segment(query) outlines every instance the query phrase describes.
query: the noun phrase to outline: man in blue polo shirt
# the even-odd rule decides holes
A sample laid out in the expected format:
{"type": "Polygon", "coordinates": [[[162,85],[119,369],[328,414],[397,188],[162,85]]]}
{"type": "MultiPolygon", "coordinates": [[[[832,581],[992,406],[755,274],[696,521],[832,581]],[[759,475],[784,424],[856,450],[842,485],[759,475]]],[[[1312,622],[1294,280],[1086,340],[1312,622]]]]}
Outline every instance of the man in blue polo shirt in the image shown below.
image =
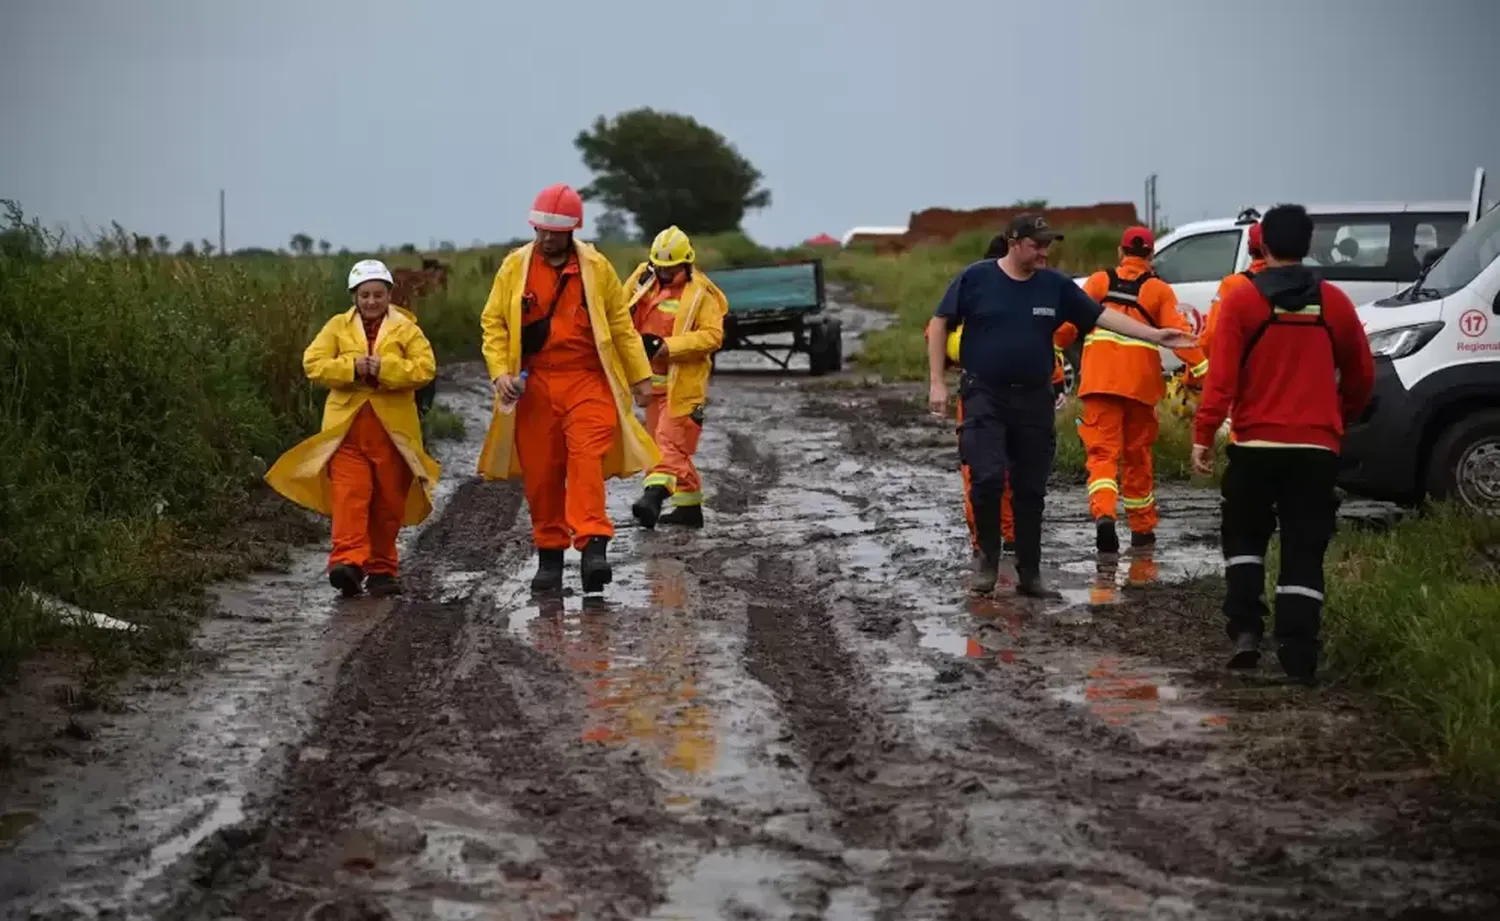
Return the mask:
{"type": "Polygon", "coordinates": [[[1084,337],[1097,325],[1117,333],[1175,349],[1196,345],[1197,337],[1172,329],[1158,329],[1115,311],[1105,311],[1069,277],[1045,266],[1051,243],[1062,239],[1040,215],[1017,215],[1006,232],[1007,254],[968,265],[950,284],[929,324],[930,410],[946,419],[949,394],[943,371],[948,328],[962,324],[960,393],[965,417],[959,431],[961,461],[970,467],[970,489],[981,552],[970,587],[977,594],[995,590],[1000,552],[999,510],[1007,475],[1012,489],[1018,593],[1036,597],[1057,597],[1040,579],[1041,523],[1055,449],[1052,335],[1062,323],[1072,323],[1084,337]]]}

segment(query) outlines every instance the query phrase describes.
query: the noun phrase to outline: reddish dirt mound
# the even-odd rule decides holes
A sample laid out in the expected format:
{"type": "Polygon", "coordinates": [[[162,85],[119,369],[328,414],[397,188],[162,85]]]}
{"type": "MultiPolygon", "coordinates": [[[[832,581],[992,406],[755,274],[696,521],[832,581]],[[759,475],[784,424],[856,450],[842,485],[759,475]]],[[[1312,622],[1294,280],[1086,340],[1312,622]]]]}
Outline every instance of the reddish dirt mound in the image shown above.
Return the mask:
{"type": "MultiPolygon", "coordinates": [[[[911,214],[906,233],[902,235],[855,234],[849,244],[872,243],[878,252],[903,252],[919,244],[944,243],[965,232],[983,229],[1001,230],[1016,214],[1038,210],[1012,206],[966,210],[931,208],[911,214]]],[[[1107,202],[1086,206],[1059,207],[1039,209],[1055,227],[1062,227],[1098,224],[1127,225],[1141,223],[1136,207],[1132,202],[1107,202]]]]}
{"type": "Polygon", "coordinates": [[[439,260],[425,258],[421,269],[396,268],[392,272],[395,284],[392,298],[394,303],[409,307],[413,305],[421,296],[446,289],[448,278],[448,267],[439,260]]]}

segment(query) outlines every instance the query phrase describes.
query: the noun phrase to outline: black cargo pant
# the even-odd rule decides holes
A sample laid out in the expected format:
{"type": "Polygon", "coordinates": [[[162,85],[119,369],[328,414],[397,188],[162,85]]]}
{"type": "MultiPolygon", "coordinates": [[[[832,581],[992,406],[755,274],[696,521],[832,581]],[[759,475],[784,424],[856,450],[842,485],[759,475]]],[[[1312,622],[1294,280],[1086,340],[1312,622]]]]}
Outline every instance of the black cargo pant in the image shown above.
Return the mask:
{"type": "Polygon", "coordinates": [[[1266,609],[1264,600],[1265,556],[1270,539],[1279,524],[1281,536],[1280,563],[1275,604],[1274,636],[1280,641],[1317,645],[1324,599],[1324,558],[1335,529],[1338,503],[1335,488],[1339,457],[1331,451],[1316,449],[1229,446],[1229,462],[1222,481],[1222,549],[1225,560],[1226,593],[1224,608],[1230,638],[1245,632],[1261,636],[1266,609]]]}
{"type": "Polygon", "coordinates": [[[1022,573],[1039,571],[1041,530],[1047,485],[1055,454],[1054,392],[1049,382],[1027,385],[996,386],[985,384],[967,372],[959,380],[964,419],[959,428],[960,461],[970,468],[970,496],[980,550],[988,558],[998,557],[1001,545],[1000,510],[1007,477],[1011,486],[1017,570],[1022,573]]]}

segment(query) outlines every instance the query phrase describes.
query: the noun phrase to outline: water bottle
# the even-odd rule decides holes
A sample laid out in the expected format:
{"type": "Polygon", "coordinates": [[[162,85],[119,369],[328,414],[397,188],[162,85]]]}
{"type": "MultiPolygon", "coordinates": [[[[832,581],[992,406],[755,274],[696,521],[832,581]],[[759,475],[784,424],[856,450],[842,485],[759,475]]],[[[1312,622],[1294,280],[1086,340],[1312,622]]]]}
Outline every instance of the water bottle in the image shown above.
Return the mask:
{"type": "Polygon", "coordinates": [[[513,399],[502,396],[498,408],[499,412],[503,414],[508,414],[512,413],[521,395],[524,392],[526,380],[530,372],[523,370],[519,377],[519,385],[520,393],[513,399]]]}

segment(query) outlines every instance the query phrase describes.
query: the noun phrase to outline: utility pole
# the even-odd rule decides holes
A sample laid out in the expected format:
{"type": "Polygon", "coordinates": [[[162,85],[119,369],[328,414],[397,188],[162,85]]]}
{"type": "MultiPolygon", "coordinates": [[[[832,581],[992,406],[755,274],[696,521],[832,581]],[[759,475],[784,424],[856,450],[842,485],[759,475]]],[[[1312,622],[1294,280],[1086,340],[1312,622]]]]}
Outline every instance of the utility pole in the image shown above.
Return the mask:
{"type": "Polygon", "coordinates": [[[1146,178],[1145,185],[1145,218],[1147,227],[1154,232],[1158,229],[1157,182],[1157,174],[1153,173],[1146,178]]]}
{"type": "Polygon", "coordinates": [[[226,242],[225,196],[225,191],[222,187],[219,191],[219,251],[221,255],[227,255],[226,242]]]}

